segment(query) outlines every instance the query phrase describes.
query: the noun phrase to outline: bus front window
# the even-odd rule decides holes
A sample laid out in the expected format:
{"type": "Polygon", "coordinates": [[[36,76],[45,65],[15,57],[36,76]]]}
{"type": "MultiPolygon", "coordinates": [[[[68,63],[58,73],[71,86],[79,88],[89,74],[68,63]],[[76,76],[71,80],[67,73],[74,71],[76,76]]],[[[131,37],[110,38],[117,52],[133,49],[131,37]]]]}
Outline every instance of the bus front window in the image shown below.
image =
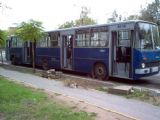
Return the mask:
{"type": "Polygon", "coordinates": [[[159,36],[158,27],[154,25],[152,27],[153,34],[153,38],[155,49],[160,49],[160,41],[159,36]]]}
{"type": "Polygon", "coordinates": [[[158,38],[159,38],[158,33],[158,27],[156,25],[145,23],[139,23],[139,34],[140,46],[139,44],[140,48],[140,49],[145,50],[147,50],[160,49],[160,42],[158,38]]]}

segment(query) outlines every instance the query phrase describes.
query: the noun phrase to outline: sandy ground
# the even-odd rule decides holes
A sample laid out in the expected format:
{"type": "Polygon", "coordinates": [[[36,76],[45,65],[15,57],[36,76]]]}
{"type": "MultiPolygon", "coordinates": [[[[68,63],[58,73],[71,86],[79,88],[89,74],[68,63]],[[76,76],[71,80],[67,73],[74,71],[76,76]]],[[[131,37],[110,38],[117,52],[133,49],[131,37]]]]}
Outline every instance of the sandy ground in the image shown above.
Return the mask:
{"type": "Polygon", "coordinates": [[[50,91],[45,91],[48,95],[50,99],[53,99],[59,103],[65,104],[66,105],[72,108],[73,110],[78,111],[86,111],[86,112],[95,116],[95,120],[134,120],[134,118],[131,118],[120,114],[112,111],[103,109],[98,107],[94,105],[92,105],[83,101],[79,101],[78,99],[70,97],[71,96],[65,96],[60,94],[54,93],[50,91]]]}

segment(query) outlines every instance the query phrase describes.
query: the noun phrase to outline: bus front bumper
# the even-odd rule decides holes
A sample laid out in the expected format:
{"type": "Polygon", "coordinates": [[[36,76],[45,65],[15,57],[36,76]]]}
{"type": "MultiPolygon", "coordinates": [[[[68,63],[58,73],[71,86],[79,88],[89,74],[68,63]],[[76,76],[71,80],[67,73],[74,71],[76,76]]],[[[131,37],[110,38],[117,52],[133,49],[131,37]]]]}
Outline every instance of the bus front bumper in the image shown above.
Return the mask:
{"type": "Polygon", "coordinates": [[[159,67],[150,67],[150,68],[136,69],[135,70],[135,74],[145,74],[154,73],[159,71],[159,67]]]}

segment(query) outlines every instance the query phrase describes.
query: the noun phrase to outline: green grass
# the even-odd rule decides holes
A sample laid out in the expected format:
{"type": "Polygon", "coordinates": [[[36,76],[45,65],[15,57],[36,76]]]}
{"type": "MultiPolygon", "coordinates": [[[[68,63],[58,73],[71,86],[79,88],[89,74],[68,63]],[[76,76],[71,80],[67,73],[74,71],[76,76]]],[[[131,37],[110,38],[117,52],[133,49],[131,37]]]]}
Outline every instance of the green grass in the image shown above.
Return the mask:
{"type": "Polygon", "coordinates": [[[132,90],[135,90],[131,93],[125,96],[127,98],[131,99],[135,99],[139,100],[152,104],[156,106],[160,106],[160,97],[158,96],[151,96],[149,93],[149,91],[142,91],[134,89],[132,90]]]}
{"type": "Polygon", "coordinates": [[[108,92],[108,88],[104,87],[97,87],[96,90],[104,92],[108,92]]]}
{"type": "Polygon", "coordinates": [[[150,98],[149,93],[144,91],[134,90],[134,92],[129,93],[131,94],[126,95],[126,98],[137,98],[141,100],[148,100],[150,98]]]}
{"type": "Polygon", "coordinates": [[[2,118],[8,120],[90,120],[94,119],[94,115],[90,115],[83,111],[77,112],[74,111],[70,108],[66,106],[56,102],[55,101],[48,98],[46,94],[41,91],[33,90],[35,89],[28,88],[22,85],[14,83],[15,82],[9,81],[5,78],[0,76],[0,119],[2,118]]]}

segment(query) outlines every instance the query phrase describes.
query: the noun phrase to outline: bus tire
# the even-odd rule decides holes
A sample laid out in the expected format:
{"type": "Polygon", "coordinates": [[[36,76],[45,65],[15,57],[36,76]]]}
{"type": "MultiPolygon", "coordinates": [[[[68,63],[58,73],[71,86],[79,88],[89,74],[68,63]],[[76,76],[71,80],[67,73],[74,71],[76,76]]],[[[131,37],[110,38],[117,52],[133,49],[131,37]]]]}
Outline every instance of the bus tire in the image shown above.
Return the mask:
{"type": "Polygon", "coordinates": [[[16,65],[16,58],[17,57],[13,56],[11,58],[11,63],[12,65],[16,65]]]}
{"type": "Polygon", "coordinates": [[[43,59],[42,66],[43,70],[48,70],[49,69],[48,60],[47,59],[43,59]]]}
{"type": "Polygon", "coordinates": [[[94,66],[93,73],[92,73],[94,77],[99,79],[100,80],[108,80],[108,72],[106,66],[102,63],[96,63],[94,66]]]}

